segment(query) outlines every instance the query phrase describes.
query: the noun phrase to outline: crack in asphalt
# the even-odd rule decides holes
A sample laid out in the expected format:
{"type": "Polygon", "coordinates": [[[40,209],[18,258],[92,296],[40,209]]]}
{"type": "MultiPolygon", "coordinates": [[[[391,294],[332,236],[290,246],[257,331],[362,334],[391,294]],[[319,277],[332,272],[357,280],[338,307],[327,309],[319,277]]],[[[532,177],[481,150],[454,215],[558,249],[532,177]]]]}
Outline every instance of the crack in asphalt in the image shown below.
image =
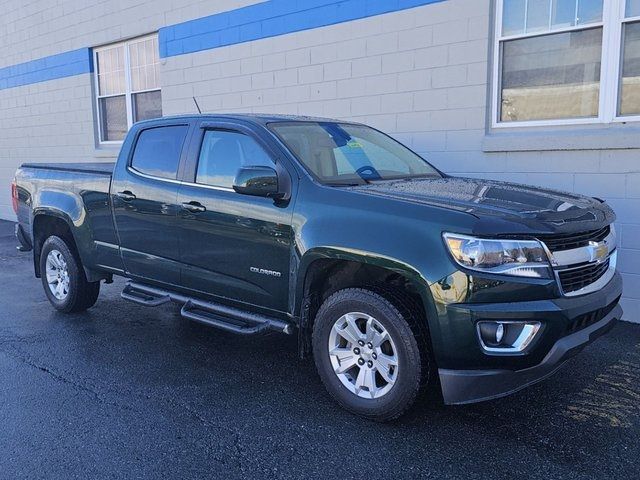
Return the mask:
{"type": "MultiPolygon", "coordinates": [[[[54,380],[70,386],[76,390],[88,394],[100,403],[133,412],[142,412],[128,404],[106,400],[105,396],[99,389],[90,386],[85,382],[79,382],[64,374],[60,373],[49,367],[34,360],[28,355],[13,346],[14,352],[0,348],[0,353],[40,372],[44,373],[54,380]]],[[[236,455],[232,456],[226,455],[222,456],[216,455],[209,457],[221,464],[226,466],[234,464],[241,469],[247,456],[243,448],[243,440],[244,434],[239,430],[208,419],[185,402],[176,402],[166,398],[160,402],[172,406],[179,411],[186,413],[205,427],[211,429],[222,430],[231,436],[233,450],[236,455]],[[235,462],[229,462],[230,457],[235,462]]],[[[12,345],[17,342],[23,344],[27,338],[12,334],[0,336],[0,346],[12,345]]],[[[106,388],[110,394],[121,393],[106,388]]],[[[150,398],[150,395],[136,395],[146,399],[150,398]]]]}
{"type": "Polygon", "coordinates": [[[135,409],[121,403],[105,400],[104,395],[97,390],[83,383],[78,382],[63,374],[56,372],[51,368],[35,361],[27,355],[21,354],[19,353],[15,354],[3,349],[0,352],[13,359],[18,361],[23,364],[46,374],[53,379],[57,381],[70,386],[77,391],[83,392],[88,394],[103,404],[112,406],[131,411],[135,411],[135,409]]]}

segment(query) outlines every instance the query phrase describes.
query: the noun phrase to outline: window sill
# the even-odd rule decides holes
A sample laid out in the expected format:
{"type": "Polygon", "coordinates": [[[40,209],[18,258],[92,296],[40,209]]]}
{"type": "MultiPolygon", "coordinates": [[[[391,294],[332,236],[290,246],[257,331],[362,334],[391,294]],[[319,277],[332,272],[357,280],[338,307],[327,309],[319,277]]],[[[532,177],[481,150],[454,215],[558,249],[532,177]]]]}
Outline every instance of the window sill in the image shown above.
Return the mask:
{"type": "Polygon", "coordinates": [[[547,151],[562,150],[599,150],[640,148],[640,126],[618,125],[600,126],[585,129],[585,126],[557,127],[520,128],[493,130],[486,134],[482,143],[483,152],[547,151]]]}

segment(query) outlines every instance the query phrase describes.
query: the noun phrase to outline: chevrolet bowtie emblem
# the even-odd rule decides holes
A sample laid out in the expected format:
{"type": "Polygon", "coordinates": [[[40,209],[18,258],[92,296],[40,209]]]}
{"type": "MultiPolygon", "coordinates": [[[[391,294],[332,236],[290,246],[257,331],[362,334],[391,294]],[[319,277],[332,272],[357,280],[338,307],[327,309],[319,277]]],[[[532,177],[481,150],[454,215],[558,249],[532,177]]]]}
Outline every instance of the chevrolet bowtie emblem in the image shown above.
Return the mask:
{"type": "Polygon", "coordinates": [[[608,256],[609,252],[609,248],[605,242],[590,242],[590,246],[592,261],[603,262],[608,256]]]}

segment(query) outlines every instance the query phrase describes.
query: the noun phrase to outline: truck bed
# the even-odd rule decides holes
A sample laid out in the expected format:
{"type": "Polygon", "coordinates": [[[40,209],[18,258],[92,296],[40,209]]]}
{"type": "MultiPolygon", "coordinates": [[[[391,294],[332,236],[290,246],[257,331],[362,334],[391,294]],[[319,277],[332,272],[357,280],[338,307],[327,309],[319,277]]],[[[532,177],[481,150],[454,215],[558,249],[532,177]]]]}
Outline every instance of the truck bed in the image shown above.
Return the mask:
{"type": "Polygon", "coordinates": [[[83,240],[76,245],[86,268],[102,272],[105,266],[121,269],[121,261],[117,246],[118,242],[111,212],[110,187],[115,164],[111,162],[82,163],[25,163],[17,170],[15,178],[18,201],[16,212],[20,230],[28,245],[34,245],[33,228],[35,213],[61,217],[72,229],[73,236],[83,240]]]}
{"type": "Polygon", "coordinates": [[[115,166],[115,162],[100,162],[86,163],[26,163],[22,165],[22,168],[27,168],[62,171],[111,175],[115,166]]]}

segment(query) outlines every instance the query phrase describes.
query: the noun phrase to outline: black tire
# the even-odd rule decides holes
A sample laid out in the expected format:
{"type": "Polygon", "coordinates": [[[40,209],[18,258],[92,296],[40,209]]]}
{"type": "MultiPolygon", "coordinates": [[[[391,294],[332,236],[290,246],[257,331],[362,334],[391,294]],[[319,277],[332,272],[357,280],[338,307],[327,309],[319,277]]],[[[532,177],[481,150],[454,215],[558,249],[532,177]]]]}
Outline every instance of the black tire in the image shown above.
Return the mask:
{"type": "Polygon", "coordinates": [[[316,316],[313,329],[312,342],[315,363],[321,379],[329,393],[342,407],[351,412],[372,420],[382,422],[394,420],[402,415],[413,405],[428,377],[429,367],[426,345],[417,339],[416,318],[411,317],[410,310],[401,305],[396,306],[388,298],[395,300],[397,305],[399,297],[383,296],[371,290],[356,288],[348,288],[334,293],[321,306],[316,316]],[[362,398],[345,386],[334,371],[329,352],[329,343],[332,327],[345,313],[358,312],[369,315],[382,325],[391,337],[397,351],[398,365],[396,380],[388,391],[378,398],[362,398]]]}
{"type": "Polygon", "coordinates": [[[64,239],[56,236],[50,236],[45,241],[41,250],[40,261],[40,270],[43,287],[46,295],[53,307],[62,312],[69,313],[85,311],[96,303],[100,289],[100,282],[88,282],[84,270],[79,259],[64,239]],[[59,251],[66,264],[69,280],[69,287],[66,296],[62,299],[57,298],[51,290],[47,280],[47,258],[50,252],[55,251],[59,251]]]}

